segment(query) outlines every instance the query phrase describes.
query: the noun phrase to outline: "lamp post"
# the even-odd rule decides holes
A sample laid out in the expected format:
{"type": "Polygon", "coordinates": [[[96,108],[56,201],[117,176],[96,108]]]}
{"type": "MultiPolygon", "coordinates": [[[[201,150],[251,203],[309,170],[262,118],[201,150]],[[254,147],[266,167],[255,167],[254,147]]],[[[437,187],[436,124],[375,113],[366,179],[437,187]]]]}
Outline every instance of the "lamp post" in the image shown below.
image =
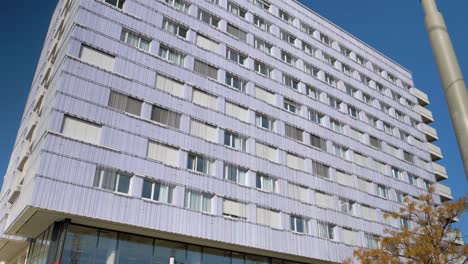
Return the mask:
{"type": "Polygon", "coordinates": [[[435,0],[420,0],[425,13],[425,22],[438,70],[441,80],[446,100],[457,139],[464,166],[465,176],[468,181],[468,95],[465,83],[448,33],[447,28],[442,15],[437,8],[435,0]]]}

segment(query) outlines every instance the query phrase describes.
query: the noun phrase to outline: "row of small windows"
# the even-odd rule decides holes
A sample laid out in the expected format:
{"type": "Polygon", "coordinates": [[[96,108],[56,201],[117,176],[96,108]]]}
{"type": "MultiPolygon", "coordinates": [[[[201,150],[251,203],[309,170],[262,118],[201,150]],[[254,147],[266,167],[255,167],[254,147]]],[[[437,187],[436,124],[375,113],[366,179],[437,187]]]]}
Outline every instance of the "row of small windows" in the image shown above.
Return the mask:
{"type": "MultiPolygon", "coordinates": [[[[350,66],[343,63],[337,64],[337,60],[331,56],[323,52],[319,52],[309,44],[303,41],[302,44],[302,49],[307,53],[315,56],[348,75],[353,76],[368,86],[377,89],[380,93],[387,94],[386,89],[382,84],[373,81],[365,75],[360,73],[353,74],[354,70],[350,66]]],[[[163,28],[168,31],[183,38],[187,37],[188,28],[166,18],[163,23],[163,28]]],[[[220,18],[200,8],[198,14],[199,19],[213,26],[218,27],[220,18]]],[[[227,25],[227,32],[238,39],[245,42],[247,33],[236,26],[229,23],[227,25]]],[[[228,1],[228,11],[233,13],[245,19],[247,11],[233,2],[228,1]]],[[[173,6],[180,11],[187,12],[190,4],[184,1],[172,1],[166,0],[165,2],[173,6]]],[[[254,46],[270,54],[272,45],[265,42],[255,37],[254,46]]],[[[402,96],[394,91],[390,92],[392,99],[413,109],[414,105],[411,101],[406,100],[402,100],[402,96]]],[[[254,24],[269,32],[270,24],[257,15],[254,15],[254,24]]],[[[280,38],[289,43],[294,45],[296,37],[290,33],[284,30],[280,30],[280,38]]],[[[301,30],[309,35],[314,36],[315,30],[301,21],[301,30]]],[[[330,46],[332,41],[329,37],[322,33],[318,35],[319,40],[326,45],[330,46]]],[[[351,57],[351,51],[342,45],[338,45],[340,52],[347,57],[351,57]]],[[[282,59],[290,64],[296,64],[291,55],[282,54],[282,59]]],[[[285,11],[280,10],[280,17],[287,21],[294,18],[285,11]]],[[[356,62],[365,66],[367,62],[362,56],[356,55],[356,62]]],[[[380,75],[384,75],[383,69],[378,66],[374,65],[372,69],[380,75]]],[[[387,79],[394,84],[398,84],[397,79],[391,74],[387,74],[387,79]]],[[[402,86],[408,90],[412,87],[404,82],[402,86]]]]}
{"type": "MultiPolygon", "coordinates": [[[[132,114],[140,116],[142,101],[116,92],[112,92],[109,101],[109,106],[113,107],[132,114]]],[[[155,121],[179,128],[180,122],[180,114],[158,107],[154,107],[151,118],[155,121]]],[[[308,109],[308,119],[323,126],[328,127],[338,133],[345,133],[344,124],[332,118],[325,121],[326,116],[312,109],[308,109]]],[[[160,75],[157,78],[156,87],[170,93],[180,97],[184,97],[184,84],[160,75]]],[[[200,90],[193,88],[192,101],[196,104],[216,110],[218,109],[217,97],[200,90]]],[[[198,136],[217,143],[216,127],[201,123],[192,122],[191,133],[198,136]]],[[[342,158],[348,160],[352,160],[359,165],[372,168],[369,164],[367,157],[360,158],[359,153],[348,154],[348,149],[342,146],[338,147],[334,143],[332,153],[342,158]]],[[[228,101],[226,103],[225,112],[229,115],[249,123],[249,110],[244,107],[228,101]]],[[[261,113],[256,113],[255,122],[257,126],[270,130],[278,132],[275,128],[276,120],[261,113]]],[[[304,142],[304,130],[285,123],[285,136],[297,141],[304,142]]],[[[229,144],[226,138],[227,145],[240,150],[245,151],[246,138],[232,131],[229,144]]],[[[277,148],[267,145],[263,149],[269,151],[261,151],[257,148],[262,157],[274,162],[278,162],[277,148]]],[[[309,144],[314,147],[327,151],[325,140],[313,134],[310,134],[309,144]]],[[[283,104],[285,110],[295,113],[300,113],[302,107],[293,101],[285,98],[283,104]]],[[[346,131],[347,135],[363,143],[366,138],[364,133],[349,127],[346,131]]],[[[256,87],[256,97],[263,100],[270,100],[272,104],[275,98],[265,90],[256,87]]],[[[204,62],[196,62],[196,72],[207,74],[212,74],[212,70],[204,62]]],[[[226,80],[232,86],[237,86],[240,90],[245,86],[242,81],[238,80],[232,76],[227,75],[226,80]]],[[[375,148],[382,149],[382,141],[372,136],[369,136],[369,145],[375,148]]],[[[399,149],[391,145],[387,145],[386,151],[397,158],[401,155],[399,149]]],[[[403,159],[408,162],[414,163],[414,156],[410,153],[403,151],[403,159]]],[[[296,162],[294,168],[304,170],[304,158],[298,157],[303,162],[296,162]]],[[[339,104],[336,98],[331,105],[339,104]]],[[[92,51],[86,51],[81,54],[87,54],[92,51]]],[[[85,50],[87,46],[82,46],[85,50]]]]}

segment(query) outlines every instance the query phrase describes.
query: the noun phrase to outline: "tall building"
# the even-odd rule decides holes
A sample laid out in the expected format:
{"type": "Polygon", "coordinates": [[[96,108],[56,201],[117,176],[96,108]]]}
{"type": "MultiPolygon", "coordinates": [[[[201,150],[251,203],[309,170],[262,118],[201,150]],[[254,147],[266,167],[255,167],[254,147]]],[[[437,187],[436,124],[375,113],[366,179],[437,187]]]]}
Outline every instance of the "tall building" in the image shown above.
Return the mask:
{"type": "Polygon", "coordinates": [[[407,219],[384,219],[383,214],[398,210],[405,197],[414,197],[427,192],[429,186],[436,186],[438,202],[451,198],[450,189],[438,182],[447,178],[446,169],[434,162],[442,158],[441,149],[431,143],[439,137],[429,125],[433,120],[432,113],[423,107],[429,103],[427,95],[414,87],[410,72],[296,1],[265,0],[60,0],[50,25],[5,177],[0,199],[0,259],[8,263],[146,263],[163,264],[202,263],[206,264],[323,263],[342,262],[357,247],[377,247],[375,240],[385,229],[411,225],[407,219]]]}

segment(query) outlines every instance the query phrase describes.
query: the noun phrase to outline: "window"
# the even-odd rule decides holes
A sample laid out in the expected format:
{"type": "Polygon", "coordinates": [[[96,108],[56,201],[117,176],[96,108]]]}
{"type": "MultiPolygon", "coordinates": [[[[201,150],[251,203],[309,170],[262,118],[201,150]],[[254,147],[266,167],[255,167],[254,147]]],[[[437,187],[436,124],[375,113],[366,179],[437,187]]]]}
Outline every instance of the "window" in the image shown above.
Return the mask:
{"type": "Polygon", "coordinates": [[[307,202],[309,201],[308,194],[308,188],[306,187],[291,183],[288,183],[288,196],[291,198],[305,202],[307,202]]]}
{"type": "Polygon", "coordinates": [[[391,170],[393,179],[394,178],[400,180],[402,179],[402,174],[401,170],[397,169],[399,168],[392,167],[391,170]]]}
{"type": "Polygon", "coordinates": [[[271,118],[265,115],[264,115],[257,113],[256,114],[256,125],[259,127],[273,131],[274,129],[274,123],[275,123],[274,119],[271,118]]]}
{"type": "Polygon", "coordinates": [[[426,180],[423,180],[423,186],[426,191],[430,191],[428,190],[430,189],[432,184],[430,184],[432,183],[426,180]]]}
{"type": "Polygon", "coordinates": [[[342,64],[342,72],[346,75],[351,76],[353,71],[351,67],[345,64],[342,64]]]}
{"type": "Polygon", "coordinates": [[[250,118],[248,109],[246,108],[230,102],[228,101],[226,101],[225,109],[226,114],[233,117],[238,119],[244,122],[249,122],[249,120],[250,118]]]}
{"type": "Polygon", "coordinates": [[[276,105],[275,94],[272,92],[266,90],[257,86],[255,86],[255,97],[258,99],[266,102],[273,105],[276,105]]]}
{"type": "Polygon", "coordinates": [[[325,193],[318,191],[316,191],[316,205],[320,207],[327,208],[332,208],[332,199],[331,195],[329,195],[325,193]]]}
{"type": "Polygon", "coordinates": [[[235,201],[227,199],[223,199],[223,215],[227,217],[238,219],[246,219],[246,205],[242,203],[235,201]]]}
{"type": "Polygon", "coordinates": [[[120,9],[123,9],[124,7],[124,3],[125,5],[126,0],[105,0],[105,2],[114,6],[120,9]]]}
{"type": "Polygon", "coordinates": [[[291,153],[287,153],[286,158],[286,165],[290,168],[298,170],[305,170],[305,159],[301,157],[291,153]]]}
{"type": "Polygon", "coordinates": [[[303,142],[303,135],[304,131],[296,127],[292,126],[288,124],[285,124],[285,133],[286,137],[299,141],[303,142]]]}
{"type": "Polygon", "coordinates": [[[414,156],[410,153],[405,151],[403,152],[404,156],[404,160],[410,163],[413,163],[414,161],[414,156]]]}
{"type": "Polygon", "coordinates": [[[367,76],[361,73],[359,74],[360,80],[361,82],[368,86],[370,86],[372,79],[367,76]]]}
{"type": "Polygon", "coordinates": [[[236,38],[244,42],[246,42],[247,33],[244,31],[240,29],[236,26],[233,25],[229,23],[227,25],[227,32],[236,38]]]}
{"type": "Polygon", "coordinates": [[[325,73],[325,82],[331,86],[334,87],[336,87],[337,83],[336,78],[331,75],[327,73],[325,73]]]}
{"type": "Polygon", "coordinates": [[[80,54],[79,56],[81,60],[85,62],[103,69],[108,71],[112,71],[114,66],[115,58],[114,56],[108,54],[90,47],[83,45],[81,47],[80,54]]]}
{"type": "Polygon", "coordinates": [[[131,175],[114,169],[102,168],[97,167],[93,186],[98,188],[115,192],[128,194],[130,187],[131,175]]]}
{"type": "Polygon", "coordinates": [[[254,4],[255,4],[261,7],[266,10],[269,10],[271,5],[271,3],[265,0],[253,0],[254,4]]]}
{"type": "Polygon", "coordinates": [[[396,84],[396,79],[397,81],[396,77],[389,73],[388,76],[388,80],[394,84],[396,84]]]}
{"type": "Polygon", "coordinates": [[[206,157],[198,154],[191,153],[190,152],[188,156],[187,169],[190,169],[189,170],[205,174],[212,175],[214,174],[214,162],[206,157]]]}
{"type": "Polygon", "coordinates": [[[169,93],[175,96],[180,97],[184,97],[185,90],[184,85],[184,84],[180,82],[164,76],[158,74],[156,80],[156,88],[169,93]]]}
{"type": "Polygon", "coordinates": [[[335,239],[335,226],[331,224],[319,221],[318,222],[318,236],[321,238],[333,240],[335,239]]]}
{"type": "Polygon", "coordinates": [[[245,62],[248,56],[240,52],[229,47],[227,47],[226,56],[226,58],[240,65],[245,66],[245,62]]]}
{"type": "Polygon", "coordinates": [[[152,120],[161,124],[162,124],[178,129],[180,128],[180,124],[181,114],[172,111],[161,107],[155,106],[153,106],[151,116],[151,120],[152,120]]]}
{"type": "Polygon", "coordinates": [[[405,200],[405,198],[407,195],[399,191],[397,191],[395,192],[396,196],[396,201],[401,204],[403,204],[405,200]]]}
{"type": "Polygon", "coordinates": [[[269,66],[262,62],[255,60],[254,67],[256,72],[267,77],[271,77],[273,69],[269,66]]]}
{"type": "Polygon", "coordinates": [[[382,185],[378,184],[380,185],[377,185],[377,193],[379,197],[386,199],[388,198],[388,191],[386,187],[382,185]]]}
{"type": "Polygon", "coordinates": [[[340,53],[347,57],[350,57],[351,52],[352,51],[347,48],[341,45],[339,45],[340,53]]]}
{"type": "Polygon", "coordinates": [[[393,127],[389,124],[384,122],[383,125],[384,125],[384,129],[385,133],[390,134],[388,135],[393,135],[393,127]]]}
{"type": "Polygon", "coordinates": [[[378,119],[375,117],[368,114],[367,113],[367,118],[370,125],[375,128],[378,128],[378,119]]]}
{"type": "Polygon", "coordinates": [[[246,151],[246,139],[238,134],[229,131],[225,131],[224,134],[224,145],[241,151],[246,151]]]}
{"type": "Polygon", "coordinates": [[[390,106],[382,102],[380,104],[381,111],[387,114],[389,114],[390,106]]]}
{"type": "Polygon", "coordinates": [[[371,136],[370,137],[370,145],[375,148],[380,149],[382,149],[382,141],[375,137],[371,136]]]}
{"type": "Polygon", "coordinates": [[[311,44],[305,43],[307,42],[302,41],[302,50],[307,54],[314,56],[315,54],[316,48],[314,48],[311,44]]]}
{"type": "Polygon", "coordinates": [[[336,182],[343,185],[352,187],[353,185],[353,177],[349,174],[342,171],[337,170],[335,175],[336,177],[336,182]]]}
{"type": "Polygon", "coordinates": [[[365,232],[366,243],[366,247],[372,249],[378,249],[379,247],[378,240],[378,236],[372,234],[366,233],[365,232]]]}
{"type": "Polygon", "coordinates": [[[300,110],[300,106],[297,103],[287,99],[284,99],[284,103],[283,105],[284,109],[285,109],[290,112],[298,114],[300,110]]]}
{"type": "Polygon", "coordinates": [[[194,120],[192,120],[191,123],[190,130],[190,134],[194,136],[200,137],[208,141],[216,143],[218,142],[217,133],[217,128],[214,126],[194,120]]]}
{"type": "Polygon", "coordinates": [[[301,216],[291,215],[290,218],[290,230],[294,232],[305,234],[308,233],[308,220],[301,216]]]}
{"type": "Polygon", "coordinates": [[[409,229],[410,227],[409,219],[407,218],[400,218],[400,227],[403,229],[409,229]]]}
{"type": "Polygon", "coordinates": [[[199,7],[198,15],[198,19],[204,22],[205,23],[215,27],[218,27],[220,19],[220,18],[207,11],[200,8],[199,7]]]}
{"type": "Polygon", "coordinates": [[[266,21],[266,20],[261,17],[257,15],[254,15],[254,25],[256,26],[262,30],[269,32],[270,32],[271,24],[271,23],[266,21]]]}
{"type": "Polygon", "coordinates": [[[319,99],[319,93],[317,89],[316,88],[309,85],[306,85],[306,95],[316,100],[319,99]]]}
{"type": "Polygon", "coordinates": [[[362,56],[358,55],[356,55],[356,59],[357,63],[361,64],[361,65],[365,66],[366,62],[367,62],[362,56]]]}
{"type": "Polygon", "coordinates": [[[375,221],[377,220],[376,209],[365,205],[361,205],[361,213],[363,218],[368,220],[371,221],[375,221]]]}
{"type": "Polygon", "coordinates": [[[378,92],[382,94],[386,94],[385,93],[386,88],[381,84],[377,82],[376,83],[376,87],[378,92]]]}
{"type": "Polygon", "coordinates": [[[283,20],[287,22],[292,24],[294,19],[290,14],[285,11],[280,9],[279,12],[279,17],[283,20]]]}
{"type": "Polygon", "coordinates": [[[188,13],[188,12],[190,5],[189,3],[182,0],[165,0],[166,3],[171,6],[180,11],[188,13]]]}
{"type": "Polygon", "coordinates": [[[101,126],[79,119],[67,116],[64,116],[61,133],[65,136],[78,140],[94,144],[98,144],[100,139],[101,130],[101,126]]]}
{"type": "Polygon", "coordinates": [[[348,107],[348,112],[349,116],[350,116],[355,119],[358,119],[359,113],[359,112],[355,107],[349,106],[348,107]]]}
{"type": "Polygon", "coordinates": [[[226,75],[225,79],[225,83],[229,86],[235,89],[243,92],[244,91],[247,84],[247,81],[231,73],[227,72],[226,75]]]}
{"type": "Polygon", "coordinates": [[[187,37],[188,28],[172,20],[165,18],[164,17],[163,24],[163,29],[168,32],[175,35],[180,37],[185,38],[187,37]]]}
{"type": "Polygon", "coordinates": [[[277,148],[269,146],[268,145],[257,142],[256,143],[256,153],[258,157],[263,158],[269,160],[273,162],[277,162],[277,148]]]}
{"type": "Polygon", "coordinates": [[[340,208],[341,212],[348,214],[354,215],[354,202],[344,198],[340,198],[339,200],[340,204],[340,208]]]}
{"type": "Polygon", "coordinates": [[[418,177],[412,174],[408,174],[409,182],[410,184],[414,186],[418,186],[418,177]]]}
{"type": "Polygon", "coordinates": [[[149,141],[148,145],[147,156],[149,159],[156,160],[168,165],[178,167],[179,165],[179,152],[176,148],[165,145],[155,142],[149,141]]]}
{"type": "Polygon", "coordinates": [[[410,136],[407,132],[400,130],[399,133],[400,139],[409,143],[410,143],[409,140],[409,136],[410,136]]]}
{"type": "Polygon", "coordinates": [[[256,188],[260,189],[266,192],[278,192],[277,181],[277,180],[269,176],[262,174],[257,174],[256,177],[256,188]]]}
{"type": "Polygon", "coordinates": [[[343,131],[343,124],[342,124],[338,121],[334,119],[330,119],[330,128],[336,132],[338,133],[342,133],[343,131]]]}
{"type": "Polygon", "coordinates": [[[356,128],[349,127],[348,133],[347,133],[349,136],[357,141],[361,142],[364,136],[364,133],[355,129],[356,128]]]}
{"type": "Polygon", "coordinates": [[[325,62],[326,63],[332,66],[334,66],[334,65],[336,61],[336,59],[325,53],[322,53],[323,59],[325,62]]]}
{"type": "Polygon", "coordinates": [[[321,32],[319,37],[321,42],[326,45],[329,46],[331,45],[331,39],[326,35],[322,33],[321,32]]]}
{"type": "Polygon", "coordinates": [[[354,162],[358,165],[365,167],[367,166],[368,158],[368,157],[361,154],[362,153],[354,152],[354,162]]]}
{"type": "Polygon", "coordinates": [[[302,21],[300,25],[301,31],[302,31],[307,34],[311,36],[313,36],[313,34],[315,31],[315,29],[308,25],[303,22],[302,21]]]}
{"type": "Polygon", "coordinates": [[[205,36],[198,34],[197,37],[196,42],[197,46],[203,49],[205,49],[213,52],[217,52],[219,43],[205,36]]]}
{"type": "Polygon", "coordinates": [[[317,161],[312,161],[312,170],[314,175],[321,177],[328,178],[329,176],[329,169],[330,167],[317,161]]]}
{"type": "Polygon", "coordinates": [[[316,111],[312,109],[308,109],[308,116],[309,120],[310,120],[315,123],[320,125],[322,124],[322,120],[324,116],[323,114],[316,111]]]}
{"type": "Polygon", "coordinates": [[[255,37],[254,42],[254,47],[268,54],[271,54],[272,46],[272,44],[266,42],[265,40],[255,37]]]}
{"type": "Polygon", "coordinates": [[[225,164],[224,167],[224,179],[230,181],[243,185],[247,185],[247,169],[242,168],[236,165],[230,164],[225,164]]]}
{"type": "Polygon", "coordinates": [[[284,41],[288,42],[289,44],[294,45],[296,38],[297,37],[288,32],[284,30],[281,30],[280,33],[280,38],[284,41]]]}
{"type": "Polygon", "coordinates": [[[335,155],[336,155],[341,158],[346,160],[347,158],[347,156],[348,148],[347,148],[343,146],[335,143],[333,144],[333,148],[335,155]]]}
{"type": "Polygon", "coordinates": [[[192,210],[200,212],[209,213],[211,213],[213,195],[208,194],[200,192],[189,190],[187,190],[185,194],[185,207],[192,210]]]}
{"type": "Polygon", "coordinates": [[[108,106],[128,113],[139,116],[141,115],[141,110],[143,102],[142,100],[139,100],[123,94],[115,91],[111,91],[109,99],[108,106]]]}
{"type": "Polygon", "coordinates": [[[148,180],[144,180],[143,185],[142,197],[146,199],[148,199],[160,202],[165,203],[171,204],[173,199],[173,191],[174,187],[164,184],[161,183],[148,180]]]}
{"type": "Polygon", "coordinates": [[[307,63],[304,63],[304,71],[308,74],[316,78],[318,78],[319,69],[307,63]]]}
{"type": "Polygon", "coordinates": [[[197,89],[193,89],[192,100],[194,104],[196,104],[209,108],[216,110],[217,110],[218,107],[217,102],[217,97],[214,96],[197,89]]]}
{"type": "MultiPolygon", "coordinates": [[[[259,224],[268,226],[272,228],[281,229],[281,215],[279,211],[276,211],[268,209],[257,207],[257,223],[259,224]]],[[[244,261],[240,262],[243,263],[243,262],[244,261]]]]}
{"type": "Polygon", "coordinates": [[[358,178],[358,186],[361,191],[371,194],[373,194],[375,193],[374,188],[374,186],[372,182],[368,180],[360,178],[358,178]]]}
{"type": "Polygon", "coordinates": [[[372,105],[372,101],[373,101],[372,97],[367,94],[363,93],[363,102],[369,105],[372,105]]]}
{"type": "Polygon", "coordinates": [[[240,17],[245,19],[246,17],[247,10],[234,3],[229,1],[227,6],[227,10],[232,13],[240,17]]]}
{"type": "Polygon", "coordinates": [[[395,112],[395,116],[399,121],[404,122],[404,114],[401,112],[396,110],[395,112]]]}
{"type": "Polygon", "coordinates": [[[139,34],[124,28],[125,29],[122,29],[121,37],[121,41],[125,42],[125,43],[137,48],[141,49],[145,51],[149,51],[151,40],[148,38],[146,38],[139,34]]]}
{"type": "Polygon", "coordinates": [[[316,135],[312,134],[310,134],[310,144],[315,147],[320,149],[326,151],[326,143],[325,139],[322,138],[316,135]]]}
{"type": "Polygon", "coordinates": [[[289,88],[296,90],[298,90],[299,86],[299,80],[296,79],[289,75],[283,74],[282,78],[283,84],[289,88]]]}
{"type": "Polygon", "coordinates": [[[289,64],[294,65],[296,64],[297,58],[295,57],[291,54],[285,51],[281,51],[281,59],[285,62],[289,64]]]}
{"type": "Polygon", "coordinates": [[[164,59],[170,62],[178,65],[184,67],[185,63],[185,54],[182,53],[178,51],[163,44],[161,44],[159,51],[159,56],[164,59]]]}
{"type": "Polygon", "coordinates": [[[213,79],[217,79],[218,71],[218,69],[204,62],[200,61],[196,59],[195,62],[194,66],[194,70],[195,72],[205,76],[213,79]]]}

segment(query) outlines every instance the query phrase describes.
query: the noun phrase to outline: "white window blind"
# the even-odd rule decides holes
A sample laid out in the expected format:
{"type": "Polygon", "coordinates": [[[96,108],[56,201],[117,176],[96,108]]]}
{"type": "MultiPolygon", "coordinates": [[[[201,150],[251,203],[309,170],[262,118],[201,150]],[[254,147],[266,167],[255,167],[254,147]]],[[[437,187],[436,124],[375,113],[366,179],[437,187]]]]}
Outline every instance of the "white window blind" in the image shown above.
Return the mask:
{"type": "Polygon", "coordinates": [[[167,92],[175,96],[180,97],[184,97],[184,84],[182,83],[169,78],[158,74],[156,84],[156,88],[167,92]]]}
{"type": "Polygon", "coordinates": [[[375,221],[377,217],[376,216],[376,210],[367,206],[363,205],[361,205],[361,210],[362,216],[363,218],[371,221],[375,221]]]}
{"type": "Polygon", "coordinates": [[[281,217],[280,212],[262,208],[257,208],[257,223],[260,224],[269,226],[273,228],[280,229],[281,229],[281,217]]]}
{"type": "Polygon", "coordinates": [[[332,202],[331,196],[327,194],[320,192],[316,192],[316,205],[322,207],[327,208],[331,208],[332,206],[331,202],[332,202]]]}
{"type": "Polygon", "coordinates": [[[249,122],[249,114],[248,109],[232,103],[230,102],[226,102],[226,114],[237,118],[245,122],[249,122]]]}
{"type": "Polygon", "coordinates": [[[100,140],[101,126],[82,120],[66,116],[65,116],[63,121],[62,130],[62,134],[68,137],[94,144],[98,144],[100,140]]]}
{"type": "Polygon", "coordinates": [[[258,87],[255,87],[255,97],[258,99],[265,101],[270,104],[275,105],[275,94],[258,87]]]}
{"type": "Polygon", "coordinates": [[[293,154],[287,153],[287,166],[294,169],[300,170],[304,170],[304,158],[297,156],[293,154]]]}
{"type": "Polygon", "coordinates": [[[350,133],[349,136],[350,136],[354,139],[360,142],[362,141],[363,137],[363,133],[360,132],[352,128],[350,128],[349,133],[350,133]]]}
{"type": "Polygon", "coordinates": [[[196,104],[207,107],[212,109],[217,110],[217,97],[214,96],[204,92],[195,89],[194,88],[193,93],[192,101],[196,104]]]}
{"type": "Polygon", "coordinates": [[[308,197],[308,190],[307,188],[296,184],[290,183],[288,183],[288,193],[289,197],[306,202],[310,201],[309,200],[308,197]]]}
{"type": "Polygon", "coordinates": [[[202,35],[197,35],[197,39],[196,40],[197,46],[201,47],[201,48],[209,50],[215,52],[218,50],[218,43],[202,35]]]}
{"type": "Polygon", "coordinates": [[[230,200],[226,199],[224,200],[223,201],[223,215],[230,217],[237,218],[245,219],[246,217],[246,206],[245,204],[230,200]]]}
{"type": "Polygon", "coordinates": [[[216,143],[218,140],[217,135],[217,131],[216,127],[203,123],[193,120],[191,122],[191,126],[190,131],[191,135],[197,136],[209,141],[214,142],[216,143]]]}
{"type": "Polygon", "coordinates": [[[115,61],[115,57],[87,46],[83,45],[81,48],[80,57],[80,59],[88,63],[109,71],[113,71],[115,61]]]}
{"type": "Polygon", "coordinates": [[[362,155],[362,154],[355,152],[354,153],[354,162],[359,165],[362,166],[366,167],[367,165],[367,159],[368,159],[367,157],[362,155]]]}
{"type": "Polygon", "coordinates": [[[379,161],[375,160],[373,160],[373,166],[375,170],[383,174],[387,173],[385,171],[385,164],[379,161]]]}
{"type": "Polygon", "coordinates": [[[336,171],[336,181],[341,184],[348,186],[353,186],[353,177],[350,175],[340,171],[336,171]]]}
{"type": "Polygon", "coordinates": [[[257,142],[256,143],[256,153],[258,156],[269,160],[275,162],[277,161],[277,149],[261,143],[257,142]]]}
{"type": "Polygon", "coordinates": [[[388,147],[388,153],[394,156],[398,157],[398,148],[395,147],[391,145],[387,145],[388,147]]]}
{"type": "Polygon", "coordinates": [[[342,229],[342,240],[345,244],[352,245],[356,246],[360,244],[358,244],[358,239],[357,232],[354,231],[349,229],[342,229]]]}
{"type": "Polygon", "coordinates": [[[151,159],[157,160],[171,166],[179,166],[179,153],[178,149],[154,142],[150,142],[149,141],[147,157],[151,159]]]}
{"type": "Polygon", "coordinates": [[[358,179],[359,186],[360,190],[364,191],[365,192],[373,194],[373,183],[369,181],[362,179],[358,179]]]}

